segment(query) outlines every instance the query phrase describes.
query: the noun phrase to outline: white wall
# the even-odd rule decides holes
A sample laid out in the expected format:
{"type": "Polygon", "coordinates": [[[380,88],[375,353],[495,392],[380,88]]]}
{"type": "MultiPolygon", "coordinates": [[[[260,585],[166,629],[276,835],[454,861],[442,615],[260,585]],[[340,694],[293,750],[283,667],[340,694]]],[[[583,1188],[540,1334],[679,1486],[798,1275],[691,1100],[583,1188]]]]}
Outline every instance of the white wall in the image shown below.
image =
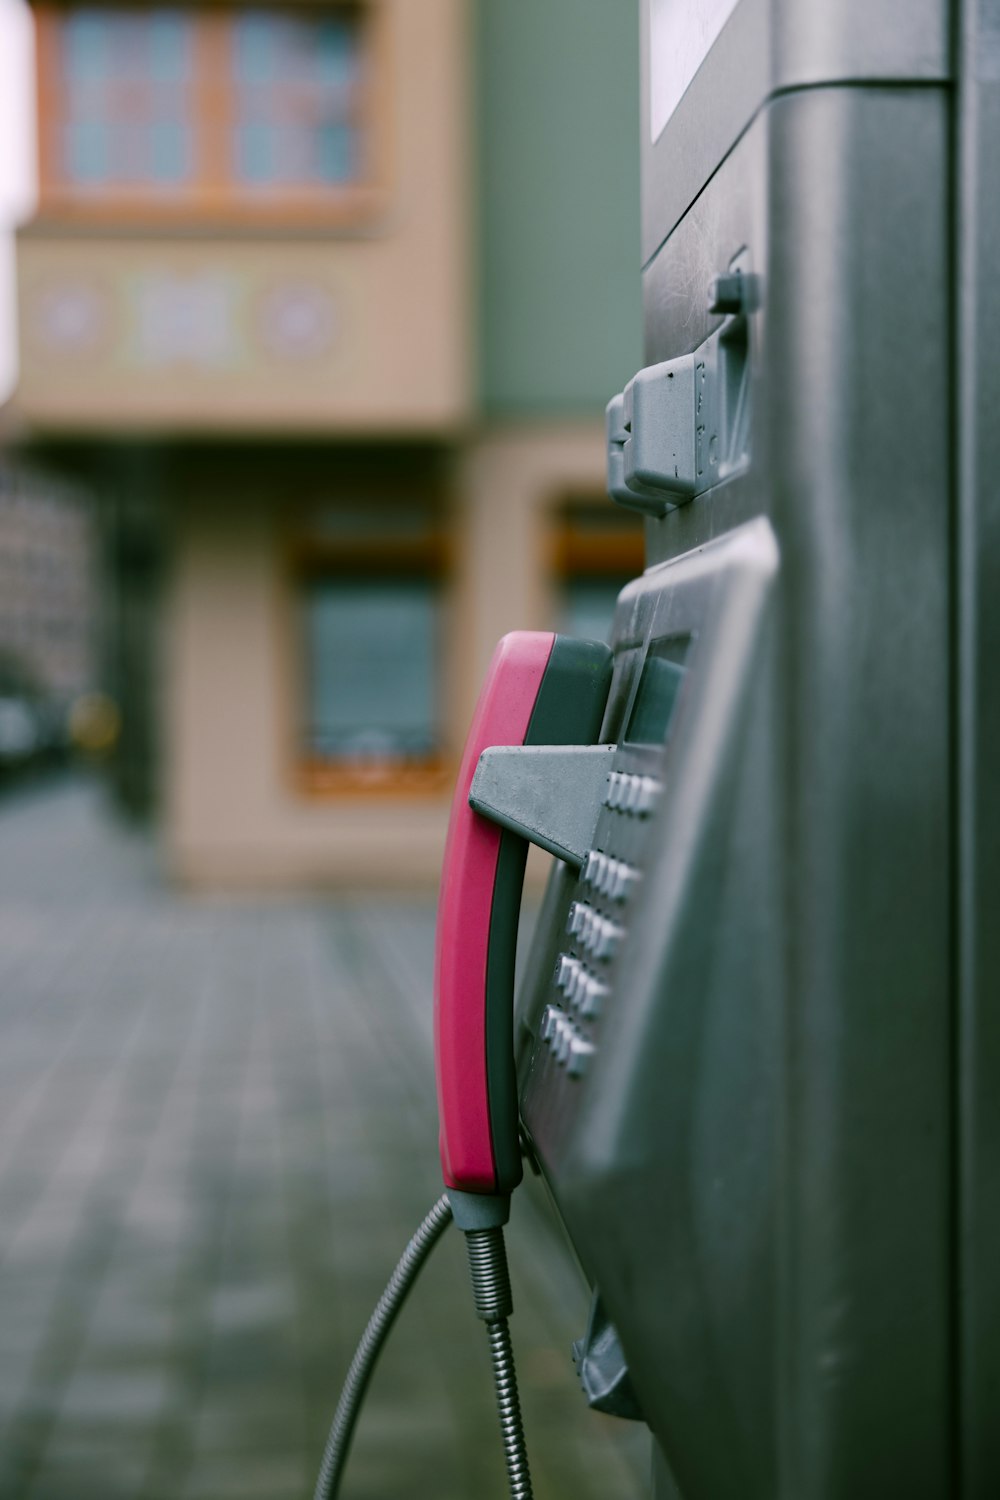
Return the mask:
{"type": "Polygon", "coordinates": [[[33,213],[37,194],[34,119],[34,57],[32,20],[26,0],[0,0],[0,406],[8,399],[17,381],[16,285],[13,229],[33,213]]]}

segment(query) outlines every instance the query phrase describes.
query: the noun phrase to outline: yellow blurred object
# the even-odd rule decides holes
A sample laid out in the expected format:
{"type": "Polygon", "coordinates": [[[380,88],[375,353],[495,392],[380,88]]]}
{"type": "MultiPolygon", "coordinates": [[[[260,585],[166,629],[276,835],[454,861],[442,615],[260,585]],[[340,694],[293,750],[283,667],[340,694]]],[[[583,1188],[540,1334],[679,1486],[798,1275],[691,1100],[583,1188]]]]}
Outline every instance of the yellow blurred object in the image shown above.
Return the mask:
{"type": "Polygon", "coordinates": [[[69,718],[69,728],[71,740],[74,747],[86,754],[98,757],[108,755],[114,748],[121,732],[121,712],[116,702],[105,693],[93,692],[81,696],[73,704],[69,718]]]}

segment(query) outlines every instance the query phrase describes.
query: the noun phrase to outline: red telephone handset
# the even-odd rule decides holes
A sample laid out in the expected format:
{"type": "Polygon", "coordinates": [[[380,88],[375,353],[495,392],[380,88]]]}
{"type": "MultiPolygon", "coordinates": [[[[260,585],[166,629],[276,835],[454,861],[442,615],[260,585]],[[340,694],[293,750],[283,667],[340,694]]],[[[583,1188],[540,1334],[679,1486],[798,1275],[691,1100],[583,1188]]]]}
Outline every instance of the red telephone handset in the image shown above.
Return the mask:
{"type": "Polygon", "coordinates": [[[488,821],[469,806],[469,792],[482,751],[493,745],[561,745],[593,743],[598,735],[610,684],[612,659],[608,646],[542,632],[514,632],[498,642],[467,738],[453,802],[442,875],[437,932],[435,987],[435,1047],[442,1165],[446,1186],[466,1193],[506,1197],[522,1178],[513,1047],[513,976],[518,917],[527,846],[522,838],[488,821]]]}

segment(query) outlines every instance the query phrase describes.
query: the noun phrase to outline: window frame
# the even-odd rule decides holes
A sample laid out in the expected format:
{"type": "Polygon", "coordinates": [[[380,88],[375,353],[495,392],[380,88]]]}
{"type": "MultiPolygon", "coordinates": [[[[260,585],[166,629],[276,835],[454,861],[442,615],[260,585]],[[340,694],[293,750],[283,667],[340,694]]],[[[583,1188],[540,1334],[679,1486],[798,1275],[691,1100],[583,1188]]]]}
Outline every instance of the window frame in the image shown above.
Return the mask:
{"type": "MultiPolygon", "coordinates": [[[[37,221],[161,229],[198,227],[336,229],[363,223],[384,209],[388,193],[391,123],[386,5],[380,0],[299,0],[285,7],[280,0],[203,0],[200,5],[178,0],[170,8],[192,13],[194,54],[193,111],[202,150],[195,153],[199,166],[193,180],[172,190],[116,186],[79,189],[60,171],[60,133],[63,122],[59,62],[60,30],[70,13],[83,7],[80,0],[46,0],[33,6],[36,30],[38,197],[37,221]],[[224,156],[225,121],[234,122],[236,90],[229,71],[236,17],[248,11],[279,9],[291,14],[319,16],[345,10],[358,14],[365,65],[357,118],[366,165],[362,176],[350,182],[276,191],[242,188],[224,156]]],[[[144,13],[149,9],[130,0],[100,0],[101,8],[144,13]]]]}
{"type": "Polygon", "coordinates": [[[449,590],[453,569],[453,547],[442,517],[437,517],[423,537],[398,536],[325,539],[301,535],[291,540],[287,547],[290,587],[292,673],[291,730],[293,738],[293,779],[298,792],[313,799],[358,799],[439,798],[452,784],[456,768],[447,733],[447,618],[450,607],[449,590]],[[302,612],[304,586],[311,578],[373,578],[426,577],[438,586],[442,619],[442,643],[438,709],[439,751],[420,757],[391,757],[374,764],[360,765],[348,760],[311,755],[303,745],[301,732],[306,720],[306,645],[302,612]]]}

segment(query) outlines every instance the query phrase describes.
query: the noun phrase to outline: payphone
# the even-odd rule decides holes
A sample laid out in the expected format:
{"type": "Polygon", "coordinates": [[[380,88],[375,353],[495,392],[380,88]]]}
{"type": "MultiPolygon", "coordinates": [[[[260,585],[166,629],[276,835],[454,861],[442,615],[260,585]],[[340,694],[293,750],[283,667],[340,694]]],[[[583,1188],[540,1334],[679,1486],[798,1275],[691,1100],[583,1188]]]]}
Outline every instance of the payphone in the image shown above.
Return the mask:
{"type": "Polygon", "coordinates": [[[861,1496],[989,1497],[1000,1492],[1000,1173],[1000,703],[994,666],[1000,638],[1000,422],[1000,278],[1000,6],[980,0],[642,0],[644,367],[607,409],[608,477],[612,499],[646,515],[648,570],[622,593],[613,625],[607,703],[591,744],[487,737],[466,797],[476,816],[557,855],[516,1008],[513,1038],[523,1147],[542,1174],[595,1292],[592,1325],[576,1356],[593,1404],[645,1421],[652,1430],[656,1500],[855,1500],[861,1496]]]}
{"type": "Polygon", "coordinates": [[[529,1141],[619,1344],[637,1410],[654,1431],[658,1495],[693,1497],[985,1496],[1000,1491],[1000,1443],[987,1409],[1000,1367],[998,1188],[997,1023],[997,796],[982,756],[1000,749],[987,661],[998,618],[982,582],[998,562],[996,363],[986,351],[1000,324],[986,269],[997,249],[997,172],[1000,12],[994,4],[885,0],[643,0],[643,271],[646,365],[608,410],[609,489],[616,501],[646,514],[648,572],[622,595],[614,627],[615,681],[601,738],[618,746],[584,865],[555,874],[518,1018],[522,1113],[529,1141]],[[566,1028],[582,1026],[592,1050],[579,1077],[566,1064],[566,1028]]]}

